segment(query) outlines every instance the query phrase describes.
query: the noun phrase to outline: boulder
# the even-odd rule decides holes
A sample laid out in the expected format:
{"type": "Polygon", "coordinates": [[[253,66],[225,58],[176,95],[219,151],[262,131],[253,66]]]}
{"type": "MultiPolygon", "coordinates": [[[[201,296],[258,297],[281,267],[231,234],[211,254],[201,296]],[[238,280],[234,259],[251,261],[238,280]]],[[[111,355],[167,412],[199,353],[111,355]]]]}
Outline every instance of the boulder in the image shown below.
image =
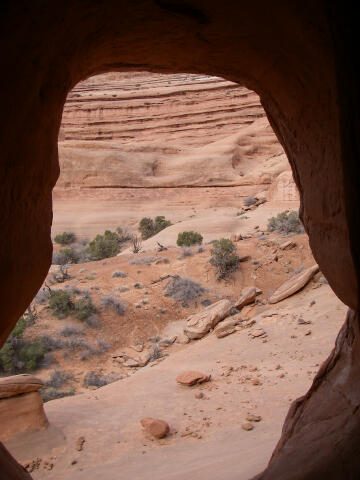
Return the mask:
{"type": "Polygon", "coordinates": [[[190,316],[187,320],[187,324],[184,329],[184,333],[191,339],[195,339],[202,338],[222,320],[228,316],[232,308],[232,304],[228,299],[223,299],[211,305],[210,305],[199,312],[195,314],[190,316]]]}
{"type": "Polygon", "coordinates": [[[240,324],[243,320],[243,319],[240,313],[238,314],[233,316],[226,319],[221,322],[216,326],[214,331],[217,338],[222,338],[236,331],[235,327],[240,324]]]}
{"type": "Polygon", "coordinates": [[[177,376],[176,379],[177,383],[187,386],[191,386],[209,381],[211,377],[210,375],[207,375],[197,371],[185,371],[177,376]]]}
{"type": "Polygon", "coordinates": [[[31,391],[27,393],[24,393],[9,397],[0,399],[0,423],[1,427],[0,432],[0,440],[3,441],[16,435],[31,431],[35,431],[43,429],[48,425],[48,421],[44,411],[42,397],[39,391],[31,391]]]}
{"type": "Polygon", "coordinates": [[[146,417],[146,418],[141,419],[140,423],[144,428],[147,433],[154,437],[158,439],[164,438],[169,432],[169,426],[167,422],[158,419],[146,417]]]}
{"type": "Polygon", "coordinates": [[[245,290],[243,290],[242,296],[237,300],[234,306],[238,309],[240,309],[245,306],[249,304],[254,302],[257,295],[257,291],[256,287],[250,287],[245,290]]]}
{"type": "Polygon", "coordinates": [[[176,338],[175,342],[179,344],[186,344],[190,342],[190,340],[188,336],[184,333],[176,336],[176,338]]]}
{"type": "Polygon", "coordinates": [[[22,374],[1,378],[0,379],[0,398],[6,398],[29,392],[36,391],[43,387],[43,382],[38,378],[32,375],[28,374],[22,374]]]}
{"type": "Polygon", "coordinates": [[[296,246],[296,242],[292,241],[293,240],[289,240],[281,244],[279,248],[282,250],[288,250],[294,248],[296,246]]]}
{"type": "Polygon", "coordinates": [[[278,302],[290,296],[298,291],[304,287],[319,270],[317,263],[311,267],[305,270],[294,276],[284,283],[271,295],[269,299],[269,303],[273,304],[278,302]]]}

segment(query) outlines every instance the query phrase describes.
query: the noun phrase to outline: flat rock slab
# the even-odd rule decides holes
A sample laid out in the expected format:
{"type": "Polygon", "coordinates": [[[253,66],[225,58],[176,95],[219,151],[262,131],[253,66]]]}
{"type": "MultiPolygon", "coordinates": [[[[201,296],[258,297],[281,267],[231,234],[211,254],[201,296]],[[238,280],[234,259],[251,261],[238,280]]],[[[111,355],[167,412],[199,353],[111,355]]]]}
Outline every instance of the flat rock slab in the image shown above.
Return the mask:
{"type": "Polygon", "coordinates": [[[185,371],[177,376],[176,379],[177,383],[187,386],[192,386],[196,384],[198,384],[209,381],[211,376],[195,371],[185,371]]]}
{"type": "Polygon", "coordinates": [[[151,435],[152,436],[159,439],[164,438],[169,433],[170,429],[168,423],[162,420],[148,417],[141,419],[140,423],[144,427],[145,431],[151,435]]]}
{"type": "Polygon", "coordinates": [[[223,299],[209,306],[197,313],[188,317],[186,326],[184,329],[184,333],[191,339],[195,339],[202,338],[222,320],[228,316],[233,306],[231,300],[223,299]]]}
{"type": "Polygon", "coordinates": [[[44,385],[42,381],[38,378],[32,375],[28,374],[22,374],[1,378],[0,379],[0,398],[7,398],[21,394],[39,390],[44,385]]]}
{"type": "Polygon", "coordinates": [[[273,304],[278,302],[292,295],[304,287],[319,270],[319,266],[316,264],[311,267],[294,276],[284,283],[273,293],[269,299],[269,303],[273,304]]]}

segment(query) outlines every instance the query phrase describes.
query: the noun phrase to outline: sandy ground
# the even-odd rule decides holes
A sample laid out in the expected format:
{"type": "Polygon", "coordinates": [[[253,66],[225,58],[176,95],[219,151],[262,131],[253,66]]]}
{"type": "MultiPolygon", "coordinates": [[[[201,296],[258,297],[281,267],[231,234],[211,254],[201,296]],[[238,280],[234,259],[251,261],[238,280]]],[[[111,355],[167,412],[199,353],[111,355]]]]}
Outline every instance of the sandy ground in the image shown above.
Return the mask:
{"type": "Polygon", "coordinates": [[[207,479],[245,480],[264,468],[279,437],[282,423],[291,401],[306,391],[319,367],[332,348],[336,334],[344,319],[346,309],[326,285],[313,282],[304,291],[276,305],[266,305],[256,317],[256,328],[263,327],[267,334],[266,339],[252,339],[248,334],[249,330],[243,330],[220,340],[213,335],[180,348],[158,365],[145,367],[130,377],[89,393],[47,403],[45,408],[52,427],[48,430],[27,436],[23,441],[14,440],[5,444],[21,463],[39,457],[43,460],[39,469],[33,472],[34,478],[63,479],[113,478],[126,479],[182,480],[186,478],[207,479]],[[144,434],[138,421],[146,415],[166,420],[171,425],[171,435],[163,440],[150,440],[144,434]],[[177,386],[175,376],[185,369],[195,369],[213,375],[210,382],[199,387],[188,388],[177,386]],[[261,415],[262,419],[252,431],[245,431],[240,427],[249,412],[261,415]],[[84,451],[78,452],[75,447],[76,441],[81,435],[85,437],[84,451]],[[194,393],[200,390],[204,393],[204,399],[196,399],[194,393]],[[300,317],[311,324],[299,325],[296,319],[300,317]],[[45,461],[53,465],[51,470],[44,469],[45,461]]]}

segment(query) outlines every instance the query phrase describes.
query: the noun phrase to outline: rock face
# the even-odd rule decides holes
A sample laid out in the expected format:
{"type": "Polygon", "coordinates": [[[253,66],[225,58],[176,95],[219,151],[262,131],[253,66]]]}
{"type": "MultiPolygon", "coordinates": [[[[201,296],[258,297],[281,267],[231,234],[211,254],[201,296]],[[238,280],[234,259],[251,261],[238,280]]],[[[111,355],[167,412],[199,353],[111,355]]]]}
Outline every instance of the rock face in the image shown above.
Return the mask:
{"type": "Polygon", "coordinates": [[[254,302],[256,298],[257,294],[257,290],[256,287],[250,287],[244,291],[242,295],[234,305],[239,310],[245,306],[250,304],[254,302]]]}
{"type": "Polygon", "coordinates": [[[0,378],[0,399],[10,397],[24,393],[38,390],[43,387],[43,382],[39,379],[32,375],[24,374],[19,375],[11,376],[8,377],[0,378]]]}
{"type": "Polygon", "coordinates": [[[230,313],[232,307],[232,303],[228,299],[224,299],[210,305],[199,312],[195,314],[190,316],[187,320],[187,324],[184,329],[184,333],[191,339],[197,339],[201,338],[205,335],[230,313]]]}
{"type": "Polygon", "coordinates": [[[44,428],[49,424],[45,414],[41,394],[37,391],[30,391],[29,393],[25,393],[1,399],[0,402],[0,422],[1,426],[0,433],[0,440],[5,440],[16,435],[26,432],[40,430],[44,428]]]}
{"type": "Polygon", "coordinates": [[[59,137],[59,150],[61,173],[56,190],[72,187],[94,188],[154,186],[217,185],[231,185],[255,183],[266,183],[269,173],[278,174],[278,167],[264,166],[260,173],[253,168],[244,177],[244,169],[256,161],[257,165],[264,158],[280,156],[280,170],[288,167],[283,151],[269,125],[258,97],[255,93],[221,78],[187,74],[165,75],[138,72],[133,74],[125,73],[111,73],[93,77],[79,84],[70,92],[64,109],[59,137]]]}
{"type": "Polygon", "coordinates": [[[273,304],[278,302],[286,298],[295,293],[305,286],[311,279],[319,270],[318,264],[307,269],[294,276],[284,283],[271,295],[268,302],[273,304]]]}

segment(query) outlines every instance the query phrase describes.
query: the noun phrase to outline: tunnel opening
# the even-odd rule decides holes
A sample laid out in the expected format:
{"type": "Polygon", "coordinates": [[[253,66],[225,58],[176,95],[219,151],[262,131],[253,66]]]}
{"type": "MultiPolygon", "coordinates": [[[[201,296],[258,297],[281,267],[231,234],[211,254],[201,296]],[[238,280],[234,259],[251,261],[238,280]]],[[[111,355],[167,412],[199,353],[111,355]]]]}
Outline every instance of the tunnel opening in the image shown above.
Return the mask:
{"type": "MultiPolygon", "coordinates": [[[[47,351],[39,373],[46,378],[43,394],[45,401],[89,392],[99,387],[128,378],[145,367],[154,367],[175,351],[173,374],[184,364],[191,368],[191,362],[181,357],[182,345],[193,339],[185,334],[184,321],[209,306],[230,298],[233,304],[247,287],[256,287],[260,292],[246,305],[226,314],[225,321],[235,324],[224,328],[225,336],[247,330],[251,353],[225,356],[218,367],[207,365],[221,393],[248,405],[241,412],[237,426],[250,425],[252,429],[267,416],[281,394],[284,400],[270,426],[273,432],[271,441],[263,443],[263,464],[248,462],[243,474],[250,475],[264,467],[279,435],[279,427],[289,402],[307,387],[332,343],[343,309],[320,272],[310,276],[298,299],[285,302],[285,307],[269,310],[268,300],[284,282],[299,277],[314,264],[306,236],[299,231],[269,229],[269,218],[276,225],[283,225],[276,215],[297,210],[299,199],[286,156],[272,131],[256,94],[222,78],[186,74],[164,75],[137,72],[103,74],[80,83],[70,92],[64,110],[58,145],[61,174],[53,194],[54,213],[52,238],[61,237],[66,232],[74,235],[72,241],[55,241],[53,264],[44,284],[24,318],[27,322],[36,316],[26,335],[44,341],[47,351]],[[222,238],[230,239],[241,261],[238,270],[219,283],[209,261],[213,242],[222,238]],[[106,230],[118,235],[120,258],[112,254],[97,258],[89,256],[89,241],[106,230]],[[142,218],[160,217],[171,224],[148,238],[141,238],[139,227],[142,218]],[[335,320],[326,336],[320,338],[321,346],[314,361],[308,338],[319,340],[312,328],[321,328],[329,320],[335,320]],[[202,235],[202,244],[181,248],[176,245],[179,233],[192,230],[202,235]],[[68,312],[56,311],[50,305],[51,292],[64,292],[72,306],[68,312]],[[259,415],[260,398],[250,390],[263,390],[266,384],[273,388],[268,399],[272,404],[259,415]],[[170,294],[174,277],[187,281],[185,296],[197,292],[191,299],[170,294]],[[134,234],[139,240],[140,251],[135,253],[131,238],[134,234]],[[256,355],[260,344],[268,349],[260,361],[256,355]],[[320,324],[310,328],[315,310],[320,324]],[[284,339],[285,334],[297,346],[294,351],[284,339]],[[276,353],[267,348],[271,340],[276,342],[276,353]],[[292,387],[290,377],[300,377],[292,387]],[[242,313],[237,325],[232,318],[242,313]],[[285,332],[275,334],[274,325],[285,332]],[[282,364],[287,356],[292,360],[286,365],[282,364]],[[231,393],[231,384],[238,386],[231,393]]],[[[200,412],[180,412],[190,401],[180,394],[169,421],[171,425],[170,438],[208,439],[214,449],[216,434],[232,433],[233,413],[227,404],[220,419],[224,429],[213,433],[210,417],[179,423],[175,416],[195,417],[200,412]]],[[[66,444],[59,431],[69,438],[79,430],[67,421],[66,405],[60,413],[53,402],[45,407],[50,423],[43,436],[52,439],[60,450],[66,444]]],[[[2,439],[16,458],[24,460],[25,444],[6,432],[2,439]]],[[[48,450],[32,450],[45,456],[38,466],[33,461],[26,464],[35,477],[50,464],[55,467],[48,450]]],[[[224,354],[223,349],[211,342],[222,325],[221,321],[203,334],[218,356],[224,354]]],[[[151,446],[153,440],[139,438],[136,431],[135,437],[152,457],[156,469],[158,458],[151,446]]],[[[144,405],[136,409],[131,414],[124,409],[119,422],[128,416],[134,426],[134,415],[150,416],[144,405]]],[[[219,395],[211,396],[212,386],[195,392],[212,403],[219,401],[219,395]]],[[[166,393],[154,410],[161,417],[170,392],[166,393]]],[[[30,423],[24,439],[31,444],[34,426],[30,423]]],[[[89,441],[97,431],[88,419],[89,441]]],[[[239,347],[229,341],[227,348],[231,351],[239,347]]],[[[44,427],[44,418],[39,416],[38,427],[44,427]]],[[[199,346],[195,356],[205,354],[199,346]]],[[[75,410],[83,403],[77,399],[75,410]]],[[[115,392],[115,398],[121,399],[121,393],[115,392]]],[[[89,458],[97,458],[93,450],[89,458]]]]}

